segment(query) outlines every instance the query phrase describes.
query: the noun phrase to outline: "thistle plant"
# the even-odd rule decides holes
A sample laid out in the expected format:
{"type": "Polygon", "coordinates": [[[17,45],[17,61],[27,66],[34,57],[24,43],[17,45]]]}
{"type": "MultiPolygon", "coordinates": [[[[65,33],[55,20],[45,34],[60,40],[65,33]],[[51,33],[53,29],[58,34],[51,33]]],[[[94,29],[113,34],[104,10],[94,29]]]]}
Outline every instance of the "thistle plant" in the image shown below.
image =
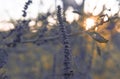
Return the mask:
{"type": "MultiPolygon", "coordinates": [[[[5,36],[4,35],[0,35],[2,36],[2,39],[0,51],[0,68],[3,68],[7,61],[7,56],[8,56],[6,52],[7,48],[14,48],[18,46],[20,44],[25,44],[30,43],[34,44],[38,46],[42,45],[46,43],[48,43],[48,41],[52,41],[54,42],[55,40],[62,41],[63,52],[61,53],[64,55],[63,59],[63,63],[62,65],[64,66],[62,75],[64,78],[65,79],[73,79],[73,77],[75,73],[73,70],[72,61],[72,50],[71,41],[70,37],[77,36],[77,35],[82,36],[83,33],[88,35],[92,38],[99,43],[106,43],[109,41],[100,34],[93,28],[95,30],[91,31],[88,30],[86,31],[81,28],[80,27],[80,31],[76,32],[73,32],[73,31],[69,33],[67,32],[67,28],[65,24],[64,16],[62,16],[62,10],[61,6],[58,6],[57,9],[57,18],[58,24],[55,25],[58,26],[57,31],[58,29],[60,30],[56,32],[56,30],[56,29],[52,29],[55,30],[55,32],[56,34],[52,35],[46,36],[46,32],[48,32],[48,28],[46,27],[48,24],[47,17],[51,15],[49,12],[46,16],[40,16],[38,17],[36,22],[40,20],[41,21],[45,20],[44,25],[45,26],[40,27],[36,33],[36,36],[32,38],[30,38],[24,39],[24,34],[30,32],[29,22],[31,22],[31,20],[26,20],[18,21],[16,25],[15,24],[15,29],[11,30],[10,30],[9,34],[5,36]],[[12,41],[6,42],[6,38],[7,40],[8,38],[12,38],[12,41]],[[4,43],[3,41],[4,39],[4,43]]],[[[91,54],[87,63],[87,65],[85,61],[85,63],[86,71],[82,73],[78,74],[81,76],[88,76],[90,72],[92,64],[92,56],[91,54]]],[[[86,58],[86,54],[85,47],[84,45],[84,49],[80,50],[80,59],[78,63],[84,62],[86,58]]],[[[29,6],[32,2],[32,0],[29,0],[25,3],[22,16],[25,18],[27,15],[27,10],[29,6]]],[[[105,23],[109,21],[109,18],[108,20],[104,20],[104,17],[106,17],[106,15],[102,16],[100,16],[100,22],[95,25],[95,29],[97,27],[99,27],[99,25],[103,25],[105,23]]],[[[99,56],[101,56],[101,50],[99,46],[96,46],[96,50],[97,50],[99,56]]],[[[1,74],[0,77],[0,79],[5,79],[8,77],[5,75],[1,74]]],[[[81,13],[77,11],[73,11],[73,12],[78,14],[81,15],[81,13]]],[[[56,72],[53,68],[54,76],[56,75],[56,72]]],[[[56,62],[53,66],[54,67],[56,66],[56,62]]],[[[55,60],[58,58],[56,57],[53,59],[55,60]]],[[[85,77],[83,78],[88,79],[88,77],[85,77]]],[[[92,48],[94,49],[94,45],[92,48]]],[[[82,41],[79,42],[83,42],[83,39],[82,41]]],[[[82,43],[81,43],[79,44],[84,44],[82,43]]],[[[80,66],[82,69],[81,65],[80,66]]],[[[84,16],[83,14],[82,16],[84,16]]],[[[92,52],[94,52],[93,50],[92,52]]],[[[80,72],[82,72],[81,70],[80,72]]],[[[54,78],[56,78],[55,76],[54,78]]]]}
{"type": "Polygon", "coordinates": [[[32,2],[32,0],[28,0],[25,4],[24,9],[22,12],[23,12],[22,16],[25,17],[27,16],[27,12],[25,11],[29,8],[28,7],[32,2]]]}
{"type": "Polygon", "coordinates": [[[63,48],[64,52],[63,50],[64,54],[64,70],[63,74],[64,72],[63,76],[64,74],[64,79],[71,79],[73,75],[73,72],[71,68],[71,58],[72,60],[71,56],[71,52],[70,41],[68,40],[70,40],[68,36],[66,31],[66,27],[64,25],[63,19],[61,13],[61,8],[62,7],[58,6],[57,16],[59,24],[60,35],[62,39],[63,43],[63,48]]]}

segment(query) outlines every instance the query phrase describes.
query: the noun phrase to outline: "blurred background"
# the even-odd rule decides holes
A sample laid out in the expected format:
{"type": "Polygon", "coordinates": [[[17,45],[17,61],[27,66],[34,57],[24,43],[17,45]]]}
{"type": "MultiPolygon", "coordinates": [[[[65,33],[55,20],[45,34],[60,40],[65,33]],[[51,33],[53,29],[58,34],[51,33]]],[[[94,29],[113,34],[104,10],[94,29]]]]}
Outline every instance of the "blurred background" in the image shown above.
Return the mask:
{"type": "Polygon", "coordinates": [[[33,42],[23,43],[18,43],[17,46],[13,47],[6,47],[2,43],[0,47],[6,50],[8,54],[8,60],[2,71],[6,71],[6,73],[10,79],[60,79],[64,76],[62,75],[63,71],[63,61],[64,55],[61,41],[59,38],[59,31],[57,17],[57,7],[59,4],[62,8],[63,14],[64,19],[65,17],[64,23],[67,29],[67,31],[70,37],[72,57],[72,64],[71,68],[73,69],[74,74],[73,79],[119,79],[120,77],[120,57],[120,4],[120,0],[33,0],[31,6],[30,4],[27,10],[27,16],[25,17],[22,16],[22,11],[27,0],[0,0],[0,38],[1,42],[11,42],[11,40],[15,38],[14,34],[3,40],[2,41],[2,36],[7,36],[10,32],[11,30],[16,29],[16,28],[24,18],[26,20],[28,21],[26,25],[22,25],[29,27],[29,30],[24,30],[28,28],[26,28],[22,29],[25,31],[23,37],[22,35],[22,40],[29,40],[29,41],[34,39],[38,36],[42,35],[43,36],[39,38],[43,40],[39,40],[34,44],[33,42]],[[94,40],[90,35],[82,31],[94,32],[95,31],[106,39],[109,40],[107,43],[99,43],[99,41],[94,40]],[[73,11],[77,11],[74,14],[73,11]],[[87,67],[90,66],[89,68],[87,67]]]}

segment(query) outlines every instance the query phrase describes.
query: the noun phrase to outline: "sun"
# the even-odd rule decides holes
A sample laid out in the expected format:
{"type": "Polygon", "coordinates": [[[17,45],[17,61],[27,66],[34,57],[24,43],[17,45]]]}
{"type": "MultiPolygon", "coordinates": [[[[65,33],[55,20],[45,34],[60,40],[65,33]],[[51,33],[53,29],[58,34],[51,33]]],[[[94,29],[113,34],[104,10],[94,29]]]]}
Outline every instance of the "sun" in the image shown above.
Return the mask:
{"type": "Polygon", "coordinates": [[[86,18],[85,21],[85,30],[88,30],[94,27],[95,27],[95,22],[94,18],[86,18]]]}

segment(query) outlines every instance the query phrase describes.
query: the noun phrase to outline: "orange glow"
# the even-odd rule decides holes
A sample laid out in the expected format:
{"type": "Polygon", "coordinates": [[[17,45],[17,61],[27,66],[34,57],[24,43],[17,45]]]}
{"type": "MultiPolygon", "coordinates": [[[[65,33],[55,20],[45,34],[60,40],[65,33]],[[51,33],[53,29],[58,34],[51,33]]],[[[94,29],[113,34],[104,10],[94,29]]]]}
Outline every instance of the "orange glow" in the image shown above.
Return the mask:
{"type": "Polygon", "coordinates": [[[116,24],[115,29],[116,31],[120,33],[120,25],[119,20],[116,24]]]}
{"type": "Polygon", "coordinates": [[[93,27],[94,27],[95,23],[94,19],[90,18],[87,18],[86,21],[86,30],[88,30],[93,27]]]}
{"type": "MultiPolygon", "coordinates": [[[[83,21],[85,22],[81,22],[81,24],[85,30],[91,30],[98,31],[102,31],[102,29],[104,29],[108,26],[106,25],[110,22],[103,23],[102,25],[101,21],[102,23],[101,18],[100,16],[86,16],[82,18],[84,18],[83,21]],[[101,24],[100,25],[100,23],[101,23],[101,24]]],[[[107,21],[108,19],[106,16],[103,20],[103,21],[107,21]]]]}
{"type": "Polygon", "coordinates": [[[84,21],[83,24],[84,22],[83,27],[84,25],[85,30],[89,30],[95,27],[97,22],[96,23],[97,19],[96,21],[97,18],[92,16],[93,17],[85,17],[84,21]]]}

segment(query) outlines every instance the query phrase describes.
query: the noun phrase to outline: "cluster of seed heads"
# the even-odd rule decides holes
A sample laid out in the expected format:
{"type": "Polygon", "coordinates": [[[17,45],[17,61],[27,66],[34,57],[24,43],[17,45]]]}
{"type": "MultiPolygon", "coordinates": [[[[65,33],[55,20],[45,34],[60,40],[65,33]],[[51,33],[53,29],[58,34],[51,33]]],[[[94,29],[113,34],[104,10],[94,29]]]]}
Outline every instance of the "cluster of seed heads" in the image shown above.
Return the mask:
{"type": "Polygon", "coordinates": [[[73,74],[73,71],[71,69],[71,58],[70,54],[71,56],[70,42],[67,32],[66,27],[64,25],[63,21],[63,17],[61,15],[61,8],[62,7],[58,6],[58,10],[57,15],[59,23],[59,28],[61,37],[63,42],[64,50],[64,79],[70,79],[73,74]]]}

